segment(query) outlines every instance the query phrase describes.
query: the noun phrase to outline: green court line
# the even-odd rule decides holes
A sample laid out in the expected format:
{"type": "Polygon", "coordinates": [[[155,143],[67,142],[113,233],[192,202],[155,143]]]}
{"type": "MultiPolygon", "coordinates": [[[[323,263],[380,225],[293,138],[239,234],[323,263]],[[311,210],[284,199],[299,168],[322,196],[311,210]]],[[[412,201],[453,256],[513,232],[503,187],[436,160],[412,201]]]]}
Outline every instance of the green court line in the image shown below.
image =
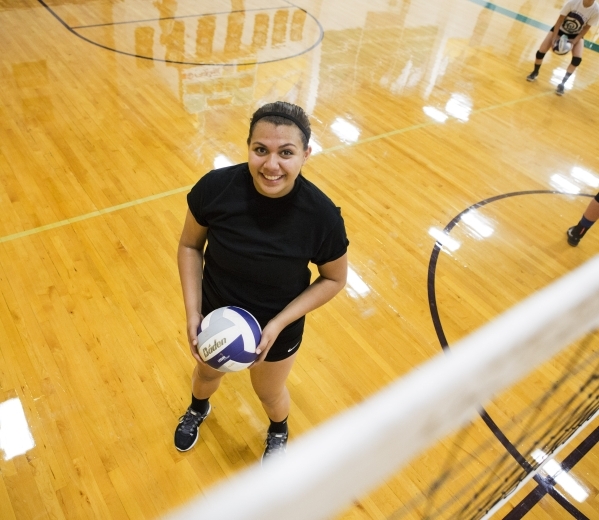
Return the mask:
{"type": "Polygon", "coordinates": [[[548,32],[552,26],[527,17],[518,13],[489,2],[482,0],[468,0],[471,2],[484,7],[485,8],[499,13],[521,22],[543,30],[548,32]]]}
{"type": "MultiPolygon", "coordinates": [[[[518,13],[484,0],[467,0],[478,5],[526,24],[549,32],[552,26],[546,24],[525,16],[518,13]]],[[[584,39],[584,46],[596,52],[599,52],[599,45],[593,42],[584,39]]]]}
{"type": "Polygon", "coordinates": [[[33,228],[29,230],[8,235],[0,238],[0,244],[44,231],[61,227],[85,220],[100,216],[145,203],[163,198],[183,192],[189,191],[194,185],[190,185],[165,192],[138,199],[125,203],[99,210],[75,217],[59,221],[54,223],[33,228]]]}
{"type": "MultiPolygon", "coordinates": [[[[372,142],[426,127],[441,124],[433,120],[422,123],[394,130],[351,143],[347,143],[329,148],[325,149],[317,155],[325,154],[372,142]]],[[[522,98],[512,100],[471,111],[471,116],[500,108],[546,96],[555,92],[551,91],[552,92],[544,92],[522,98]]],[[[444,124],[449,124],[458,121],[453,119],[444,124]]]]}

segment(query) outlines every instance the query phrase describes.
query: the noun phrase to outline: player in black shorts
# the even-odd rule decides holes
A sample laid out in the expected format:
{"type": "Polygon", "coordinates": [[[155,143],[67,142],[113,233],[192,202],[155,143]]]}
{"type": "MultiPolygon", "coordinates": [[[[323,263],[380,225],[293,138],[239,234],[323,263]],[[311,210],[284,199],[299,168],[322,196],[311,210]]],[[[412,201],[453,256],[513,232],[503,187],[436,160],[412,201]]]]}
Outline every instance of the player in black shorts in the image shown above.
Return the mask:
{"type": "Polygon", "coordinates": [[[258,359],[249,369],[252,385],[270,421],[263,458],[284,454],[288,435],[287,420],[291,400],[285,384],[300,346],[306,314],[330,300],[345,286],[347,274],[347,236],[339,208],[318,188],[302,176],[301,169],[311,152],[309,119],[301,107],[283,102],[276,102],[262,107],[254,113],[250,123],[248,143],[248,162],[212,171],[201,178],[188,195],[188,210],[178,249],[178,263],[187,318],[187,332],[191,353],[197,361],[192,378],[192,402],[175,430],[175,447],[185,452],[197,442],[199,426],[210,411],[209,398],[217,389],[224,374],[203,363],[197,352],[197,331],[202,317],[218,307],[232,305],[244,308],[255,316],[263,330],[258,359]],[[319,276],[312,282],[309,263],[317,265],[319,276]]]}
{"type": "Polygon", "coordinates": [[[558,39],[563,35],[567,36],[568,40],[572,45],[572,59],[561,82],[555,90],[558,95],[564,95],[566,82],[580,64],[584,47],[584,37],[592,25],[596,24],[599,19],[599,7],[594,0],[568,0],[561,11],[557,21],[541,44],[536,54],[534,69],[525,79],[532,82],[536,80],[545,54],[550,50],[558,39]]]}

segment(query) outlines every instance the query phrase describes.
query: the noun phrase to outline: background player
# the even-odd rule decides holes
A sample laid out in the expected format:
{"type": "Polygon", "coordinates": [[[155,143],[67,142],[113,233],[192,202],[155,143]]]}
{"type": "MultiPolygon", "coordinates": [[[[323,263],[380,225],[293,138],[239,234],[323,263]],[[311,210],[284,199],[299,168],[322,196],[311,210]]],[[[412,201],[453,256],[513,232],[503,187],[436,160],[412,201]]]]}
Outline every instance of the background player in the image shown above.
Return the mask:
{"type": "Polygon", "coordinates": [[[581,63],[584,44],[584,37],[592,25],[596,24],[599,19],[599,7],[594,0],[569,0],[562,9],[556,22],[541,44],[536,54],[534,69],[527,77],[527,81],[536,81],[545,54],[549,51],[560,36],[566,35],[572,46],[572,59],[562,80],[555,90],[558,95],[563,95],[565,88],[565,83],[581,63]]]}

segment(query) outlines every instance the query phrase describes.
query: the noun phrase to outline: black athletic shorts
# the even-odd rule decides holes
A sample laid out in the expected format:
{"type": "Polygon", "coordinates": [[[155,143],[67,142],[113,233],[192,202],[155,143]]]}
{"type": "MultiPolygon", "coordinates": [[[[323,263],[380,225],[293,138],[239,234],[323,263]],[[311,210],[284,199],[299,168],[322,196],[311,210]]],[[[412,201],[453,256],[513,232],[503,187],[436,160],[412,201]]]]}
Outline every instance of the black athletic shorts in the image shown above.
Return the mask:
{"type": "MultiPolygon", "coordinates": [[[[570,34],[566,33],[560,29],[558,31],[558,37],[565,35],[569,38],[567,39],[570,40],[574,39],[577,35],[578,34],[570,34]]],[[[553,26],[550,30],[549,32],[553,32],[555,27],[553,26]]]]}
{"type": "MultiPolygon", "coordinates": [[[[305,317],[302,317],[289,325],[281,332],[268,352],[264,361],[270,362],[274,362],[283,360],[293,355],[299,350],[302,340],[305,321],[305,317]]],[[[203,294],[202,303],[202,315],[206,316],[218,307],[211,305],[207,298],[203,294]]],[[[267,324],[260,322],[261,328],[267,324]]]]}
{"type": "Polygon", "coordinates": [[[299,350],[302,340],[302,335],[301,335],[290,340],[281,339],[280,335],[275,341],[275,342],[267,354],[265,361],[268,362],[274,362],[283,360],[295,354],[299,350]]]}

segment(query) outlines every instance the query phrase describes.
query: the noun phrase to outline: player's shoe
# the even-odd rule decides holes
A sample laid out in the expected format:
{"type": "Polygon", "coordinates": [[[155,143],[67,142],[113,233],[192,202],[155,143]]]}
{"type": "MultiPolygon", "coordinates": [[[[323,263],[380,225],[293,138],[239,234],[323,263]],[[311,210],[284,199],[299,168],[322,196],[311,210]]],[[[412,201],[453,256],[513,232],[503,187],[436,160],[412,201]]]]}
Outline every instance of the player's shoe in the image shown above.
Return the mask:
{"type": "Polygon", "coordinates": [[[283,457],[286,452],[286,448],[288,437],[288,433],[272,433],[268,432],[267,437],[265,442],[266,446],[265,450],[262,456],[261,462],[262,464],[267,460],[272,460],[283,457]]]}
{"type": "Polygon", "coordinates": [[[570,227],[567,231],[567,238],[568,244],[572,246],[572,247],[576,247],[579,243],[581,238],[580,236],[576,236],[574,235],[574,231],[576,226],[572,226],[574,227],[570,227]]]}
{"type": "Polygon", "coordinates": [[[532,71],[526,78],[527,81],[532,82],[536,80],[538,76],[538,72],[532,71]]]}
{"type": "Polygon", "coordinates": [[[564,94],[565,90],[564,84],[561,83],[557,85],[556,92],[557,95],[561,96],[564,94]]]}
{"type": "Polygon", "coordinates": [[[174,443],[177,450],[184,452],[190,450],[196,443],[199,437],[199,427],[211,411],[210,403],[208,409],[203,415],[189,407],[183,416],[180,417],[178,426],[177,426],[174,437],[174,443]]]}

